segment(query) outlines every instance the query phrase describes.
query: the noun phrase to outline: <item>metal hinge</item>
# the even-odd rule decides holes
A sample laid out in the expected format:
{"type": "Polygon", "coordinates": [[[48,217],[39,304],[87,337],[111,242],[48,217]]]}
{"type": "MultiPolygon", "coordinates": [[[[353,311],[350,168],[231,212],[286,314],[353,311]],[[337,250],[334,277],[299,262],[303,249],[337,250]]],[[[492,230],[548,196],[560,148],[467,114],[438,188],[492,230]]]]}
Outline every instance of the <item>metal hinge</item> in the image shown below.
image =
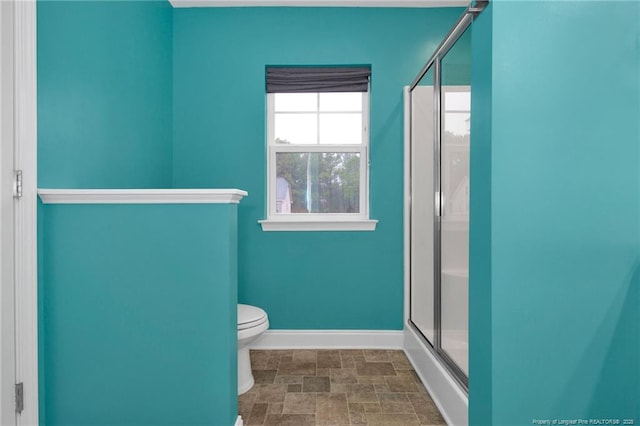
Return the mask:
{"type": "Polygon", "coordinates": [[[22,170],[16,170],[15,174],[14,193],[14,198],[21,198],[23,194],[23,185],[22,181],[23,179],[23,175],[22,170]]]}
{"type": "Polygon", "coordinates": [[[15,410],[18,414],[22,412],[24,408],[24,400],[23,383],[21,382],[22,383],[17,383],[15,386],[15,410]]]}

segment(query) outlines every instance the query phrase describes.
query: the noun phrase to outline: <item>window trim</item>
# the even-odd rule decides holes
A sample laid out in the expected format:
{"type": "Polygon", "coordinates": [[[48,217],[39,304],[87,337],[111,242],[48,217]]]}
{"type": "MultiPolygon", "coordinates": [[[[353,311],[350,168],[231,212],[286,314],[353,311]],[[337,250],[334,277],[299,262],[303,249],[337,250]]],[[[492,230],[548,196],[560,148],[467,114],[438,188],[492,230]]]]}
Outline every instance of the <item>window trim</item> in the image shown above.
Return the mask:
{"type": "Polygon", "coordinates": [[[263,231],[374,231],[379,220],[367,219],[360,219],[356,220],[352,219],[346,220],[324,218],[324,220],[284,220],[280,219],[268,220],[259,220],[258,222],[261,226],[263,231]]]}
{"type": "Polygon", "coordinates": [[[362,96],[362,143],[357,145],[353,144],[315,144],[281,145],[275,144],[274,132],[275,110],[275,93],[266,93],[266,164],[267,181],[266,196],[266,219],[258,221],[264,231],[374,231],[378,222],[369,218],[369,198],[370,182],[369,178],[370,110],[370,93],[368,89],[362,96]],[[276,167],[276,155],[280,152],[309,152],[313,153],[330,152],[352,152],[360,154],[360,213],[306,213],[276,214],[275,190],[276,180],[271,171],[276,167]]]}

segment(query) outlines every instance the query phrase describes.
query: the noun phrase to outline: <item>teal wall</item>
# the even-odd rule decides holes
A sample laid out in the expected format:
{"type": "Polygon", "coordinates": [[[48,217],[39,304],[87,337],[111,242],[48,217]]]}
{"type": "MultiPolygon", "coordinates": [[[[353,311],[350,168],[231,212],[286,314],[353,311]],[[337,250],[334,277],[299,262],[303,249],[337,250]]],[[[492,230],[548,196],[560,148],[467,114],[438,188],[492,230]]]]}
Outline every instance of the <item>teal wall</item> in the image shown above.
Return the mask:
{"type": "Polygon", "coordinates": [[[37,212],[37,260],[38,276],[37,280],[38,302],[38,360],[38,407],[39,425],[47,425],[46,416],[45,370],[44,329],[43,315],[44,301],[44,254],[43,250],[44,244],[44,206],[38,197],[37,212]]]}
{"type": "MultiPolygon", "coordinates": [[[[39,211],[39,305],[40,423],[51,425],[120,425],[233,424],[237,415],[237,321],[237,236],[235,206],[40,206],[39,211]]],[[[68,2],[38,1],[38,79],[39,187],[110,188],[172,187],[173,44],[173,10],[167,1],[74,1],[68,2]]]]}
{"type": "Polygon", "coordinates": [[[476,229],[472,236],[484,241],[472,243],[470,318],[473,334],[475,321],[490,339],[486,342],[472,336],[470,351],[472,375],[470,380],[471,424],[532,425],[532,419],[640,419],[639,312],[640,302],[640,184],[637,173],[640,168],[640,2],[525,2],[495,1],[483,25],[473,29],[482,49],[492,54],[492,64],[481,63],[480,73],[491,72],[491,80],[478,80],[476,101],[482,104],[490,97],[490,131],[485,128],[473,142],[480,144],[479,158],[488,158],[485,149],[491,147],[491,176],[472,159],[472,180],[480,175],[482,191],[490,195],[491,207],[484,206],[481,224],[490,216],[490,235],[476,229]],[[475,400],[488,401],[483,392],[490,392],[491,408],[474,408],[475,400]],[[492,265],[481,267],[480,278],[473,274],[483,260],[492,265]],[[492,300],[472,298],[482,292],[489,293],[492,300]],[[486,345],[490,345],[491,366],[486,363],[486,345]],[[491,316],[491,331],[487,330],[486,315],[491,316]],[[479,381],[491,371],[489,383],[479,381]]]}
{"type": "Polygon", "coordinates": [[[403,111],[402,86],[409,84],[459,15],[461,9],[271,8],[226,8],[222,9],[174,9],[174,186],[179,187],[235,187],[247,190],[250,194],[239,207],[239,300],[260,306],[268,312],[272,329],[402,329],[403,312],[403,159],[403,111]],[[372,68],[370,150],[371,169],[370,192],[371,217],[380,221],[375,232],[263,232],[256,221],[265,218],[265,65],[306,65],[310,64],[370,64],[372,68]]]}
{"type": "Polygon", "coordinates": [[[469,348],[469,403],[468,414],[470,425],[492,425],[492,340],[491,273],[492,187],[492,90],[491,86],[492,74],[492,2],[482,14],[476,18],[471,27],[472,89],[472,107],[470,158],[470,180],[472,184],[470,194],[470,208],[469,247],[469,348]]]}
{"type": "Polygon", "coordinates": [[[167,1],[39,1],[37,5],[38,35],[38,165],[39,187],[62,188],[116,188],[170,187],[172,179],[172,8],[167,1]]]}
{"type": "Polygon", "coordinates": [[[45,255],[41,273],[44,277],[41,325],[43,353],[46,424],[51,425],[232,425],[237,415],[237,350],[236,221],[237,207],[233,205],[44,205],[42,249],[45,255]]]}

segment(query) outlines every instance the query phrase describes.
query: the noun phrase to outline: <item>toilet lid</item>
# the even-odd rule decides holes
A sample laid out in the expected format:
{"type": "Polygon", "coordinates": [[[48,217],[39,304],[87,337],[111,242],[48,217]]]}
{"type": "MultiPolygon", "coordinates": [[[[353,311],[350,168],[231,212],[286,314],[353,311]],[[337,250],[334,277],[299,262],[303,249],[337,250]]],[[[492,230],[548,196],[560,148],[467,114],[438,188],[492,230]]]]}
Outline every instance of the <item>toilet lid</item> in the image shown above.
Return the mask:
{"type": "Polygon", "coordinates": [[[253,327],[261,324],[266,321],[267,315],[265,311],[257,307],[249,305],[238,304],[238,329],[244,329],[253,327]]]}

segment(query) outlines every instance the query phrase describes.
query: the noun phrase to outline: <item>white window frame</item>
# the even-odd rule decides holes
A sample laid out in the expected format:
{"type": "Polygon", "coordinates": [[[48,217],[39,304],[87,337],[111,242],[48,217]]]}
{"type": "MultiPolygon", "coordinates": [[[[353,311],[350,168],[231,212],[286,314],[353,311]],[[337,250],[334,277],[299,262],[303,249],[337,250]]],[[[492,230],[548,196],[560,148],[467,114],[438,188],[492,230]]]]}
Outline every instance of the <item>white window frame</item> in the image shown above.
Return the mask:
{"type": "MultiPolygon", "coordinates": [[[[369,219],[369,113],[370,95],[368,89],[362,96],[362,144],[300,144],[292,145],[275,143],[274,127],[275,123],[275,93],[268,93],[266,97],[267,123],[266,129],[267,137],[267,192],[266,203],[267,219],[259,221],[264,231],[374,231],[378,221],[369,219]],[[275,174],[277,153],[296,153],[294,152],[309,153],[338,152],[351,152],[360,154],[360,164],[359,213],[276,213],[276,178],[275,174]]],[[[355,111],[331,111],[331,113],[351,113],[355,111]]],[[[321,114],[318,107],[316,114],[319,120],[321,114]]],[[[299,114],[310,114],[304,111],[299,114]]],[[[318,127],[318,137],[320,137],[319,126],[318,127]]]]}

